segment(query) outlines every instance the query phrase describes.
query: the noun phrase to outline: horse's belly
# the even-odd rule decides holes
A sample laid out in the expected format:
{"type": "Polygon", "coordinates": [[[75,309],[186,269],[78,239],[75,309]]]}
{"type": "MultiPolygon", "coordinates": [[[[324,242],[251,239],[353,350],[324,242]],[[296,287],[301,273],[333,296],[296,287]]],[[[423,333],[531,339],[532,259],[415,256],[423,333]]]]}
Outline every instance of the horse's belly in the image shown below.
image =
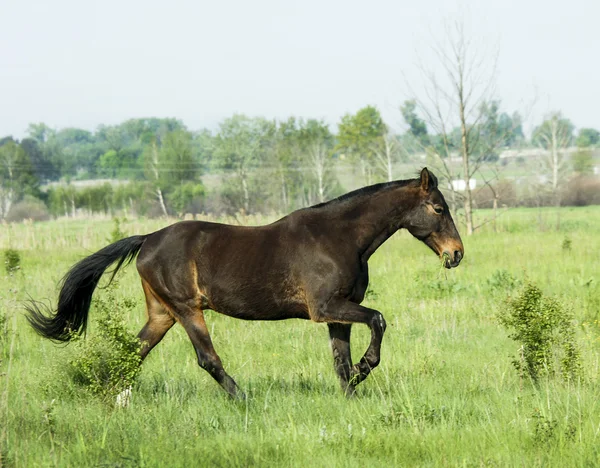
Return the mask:
{"type": "Polygon", "coordinates": [[[308,308],[305,302],[300,298],[288,294],[266,295],[259,292],[253,293],[251,291],[237,290],[227,294],[222,291],[215,294],[211,294],[208,298],[208,308],[229,316],[246,320],[280,320],[292,318],[297,318],[308,319],[309,315],[308,308]]]}

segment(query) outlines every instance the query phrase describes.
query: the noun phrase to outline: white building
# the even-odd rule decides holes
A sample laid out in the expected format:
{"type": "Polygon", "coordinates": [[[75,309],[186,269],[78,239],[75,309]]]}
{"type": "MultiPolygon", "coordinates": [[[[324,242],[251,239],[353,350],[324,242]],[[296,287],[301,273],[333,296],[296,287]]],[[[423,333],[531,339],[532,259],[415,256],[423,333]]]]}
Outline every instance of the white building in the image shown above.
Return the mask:
{"type": "MultiPolygon", "coordinates": [[[[451,186],[448,187],[454,191],[465,191],[466,189],[466,181],[463,179],[457,179],[451,181],[451,186]]],[[[474,190],[476,187],[476,179],[471,178],[470,180],[469,178],[469,186],[470,190],[474,190]]]]}

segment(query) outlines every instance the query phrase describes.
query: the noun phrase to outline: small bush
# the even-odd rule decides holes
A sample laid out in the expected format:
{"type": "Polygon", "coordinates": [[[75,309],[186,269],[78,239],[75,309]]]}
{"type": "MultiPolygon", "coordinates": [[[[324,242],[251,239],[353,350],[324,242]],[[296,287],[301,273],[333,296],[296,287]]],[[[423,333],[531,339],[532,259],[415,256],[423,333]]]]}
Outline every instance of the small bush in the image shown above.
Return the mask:
{"type": "Polygon", "coordinates": [[[97,334],[87,340],[77,335],[73,338],[77,348],[74,356],[68,363],[68,373],[75,384],[84,388],[96,395],[106,398],[113,397],[131,386],[139,374],[141,361],[140,352],[141,344],[138,338],[126,329],[124,318],[126,313],[135,307],[135,302],[128,300],[116,300],[113,291],[109,288],[107,297],[96,301],[95,313],[99,314],[97,334]]]}
{"type": "Polygon", "coordinates": [[[11,208],[6,217],[6,222],[19,222],[28,219],[35,221],[45,221],[50,219],[50,215],[43,201],[31,196],[26,196],[23,200],[14,204],[11,208]]]}
{"type": "Polygon", "coordinates": [[[21,268],[20,263],[21,265],[21,259],[20,255],[18,251],[14,249],[6,249],[4,253],[5,267],[7,273],[12,274],[21,268]]]}
{"type": "Polygon", "coordinates": [[[493,290],[499,290],[504,291],[512,289],[519,284],[519,280],[509,272],[506,270],[496,270],[492,275],[487,281],[488,286],[493,290]]]}
{"type": "Polygon", "coordinates": [[[106,239],[109,243],[113,243],[126,237],[127,233],[121,230],[121,223],[126,222],[126,218],[120,219],[118,216],[113,219],[114,225],[112,232],[111,230],[110,237],[106,239]]]}
{"type": "Polygon", "coordinates": [[[565,379],[583,377],[580,353],[575,342],[575,331],[572,321],[572,314],[564,309],[557,300],[543,297],[541,290],[533,284],[527,283],[519,296],[508,301],[505,308],[501,310],[498,316],[500,323],[512,332],[509,336],[516,341],[521,344],[520,356],[513,360],[513,364],[521,376],[528,376],[537,383],[541,375],[553,376],[558,368],[565,379]]]}
{"type": "Polygon", "coordinates": [[[562,250],[565,251],[570,251],[572,248],[572,240],[567,236],[563,239],[562,246],[562,250]]]}

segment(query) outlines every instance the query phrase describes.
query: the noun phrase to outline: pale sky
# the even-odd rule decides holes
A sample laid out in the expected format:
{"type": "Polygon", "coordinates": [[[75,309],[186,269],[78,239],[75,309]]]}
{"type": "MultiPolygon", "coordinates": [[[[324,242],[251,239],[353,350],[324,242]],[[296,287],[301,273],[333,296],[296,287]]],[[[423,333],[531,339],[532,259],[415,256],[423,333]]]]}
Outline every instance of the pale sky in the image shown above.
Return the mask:
{"type": "Polygon", "coordinates": [[[507,111],[518,110],[536,94],[538,100],[530,119],[534,125],[547,112],[560,109],[578,127],[600,128],[600,0],[516,0],[494,1],[393,0],[349,1],[308,0],[296,1],[254,0],[248,1],[104,0],[96,3],[77,0],[0,0],[0,137],[11,134],[22,139],[30,122],[44,122],[53,128],[78,127],[93,130],[100,124],[115,124],[132,117],[177,117],[193,131],[205,127],[215,129],[221,120],[236,113],[282,119],[292,115],[308,118],[322,118],[334,126],[342,115],[370,104],[377,106],[390,126],[400,128],[399,104],[410,96],[405,82],[418,85],[417,57],[420,53],[434,66],[428,45],[442,32],[443,21],[462,18],[479,43],[499,46],[497,93],[507,111]]]}

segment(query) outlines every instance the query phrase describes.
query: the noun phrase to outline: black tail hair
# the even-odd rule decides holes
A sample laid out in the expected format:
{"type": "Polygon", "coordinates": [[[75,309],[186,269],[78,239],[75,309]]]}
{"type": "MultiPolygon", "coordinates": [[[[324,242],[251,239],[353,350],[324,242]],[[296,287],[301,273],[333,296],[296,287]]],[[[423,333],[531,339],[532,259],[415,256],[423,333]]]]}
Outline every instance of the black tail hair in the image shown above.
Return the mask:
{"type": "Polygon", "coordinates": [[[59,295],[57,310],[53,312],[46,304],[32,301],[25,307],[28,313],[27,319],[36,332],[43,336],[52,340],[63,342],[69,341],[76,334],[80,334],[86,329],[89,310],[93,293],[106,269],[112,264],[118,260],[117,264],[113,271],[109,283],[113,280],[116,273],[124,265],[130,263],[140,250],[147,236],[138,235],[122,239],[81,260],[71,268],[62,280],[62,285],[59,295]]]}

